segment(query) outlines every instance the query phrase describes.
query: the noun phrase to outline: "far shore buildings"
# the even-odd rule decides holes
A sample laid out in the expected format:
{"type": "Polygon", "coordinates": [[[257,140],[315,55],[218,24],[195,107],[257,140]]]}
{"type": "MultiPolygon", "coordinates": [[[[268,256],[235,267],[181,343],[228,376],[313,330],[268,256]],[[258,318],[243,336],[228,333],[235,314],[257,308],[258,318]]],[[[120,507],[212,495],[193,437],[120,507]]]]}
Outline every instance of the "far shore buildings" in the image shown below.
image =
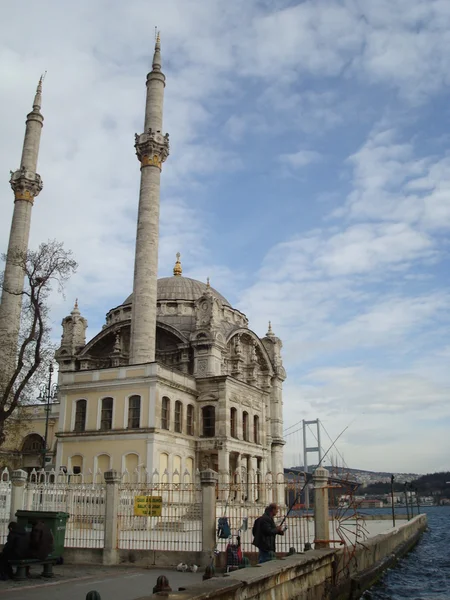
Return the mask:
{"type": "MultiPolygon", "coordinates": [[[[94,338],[86,342],[87,322],[76,303],[69,316],[64,319],[61,345],[56,354],[59,370],[58,402],[51,407],[46,468],[62,469],[87,475],[114,469],[124,473],[150,473],[174,481],[191,481],[197,469],[213,468],[225,482],[236,474],[265,478],[283,473],[283,444],[282,384],[286,376],[280,353],[282,345],[270,327],[265,337],[260,338],[248,327],[248,319],[208,283],[183,277],[180,255],[176,259],[173,275],[157,279],[160,187],[161,168],[169,153],[169,139],[162,126],[165,77],[161,69],[160,41],[158,37],[151,71],[148,75],[144,132],[136,137],[136,153],[142,167],[137,229],[133,294],[124,290],[124,303],[108,311],[104,327],[94,338]]],[[[41,406],[33,409],[26,436],[17,448],[16,465],[30,469],[41,465],[45,412],[41,406]]],[[[21,195],[14,202],[28,204],[25,217],[30,221],[32,201],[21,195]]],[[[32,149],[35,153],[34,170],[26,174],[30,180],[35,172],[39,145],[35,135],[32,149]]],[[[27,248],[28,236],[18,243],[27,248]]],[[[12,233],[17,230],[14,211],[12,233]]]]}

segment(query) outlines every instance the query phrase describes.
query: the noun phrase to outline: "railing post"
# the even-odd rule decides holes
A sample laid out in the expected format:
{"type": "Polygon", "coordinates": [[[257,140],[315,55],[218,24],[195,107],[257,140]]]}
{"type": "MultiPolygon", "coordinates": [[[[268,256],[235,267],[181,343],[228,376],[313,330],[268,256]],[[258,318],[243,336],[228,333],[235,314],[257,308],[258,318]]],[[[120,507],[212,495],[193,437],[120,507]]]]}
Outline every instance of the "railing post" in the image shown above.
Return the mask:
{"type": "Polygon", "coordinates": [[[117,515],[119,511],[119,484],[121,480],[121,475],[115,470],[109,470],[104,473],[106,485],[105,512],[104,535],[103,565],[110,565],[117,564],[118,560],[118,532],[117,515]]]}
{"type": "Polygon", "coordinates": [[[218,474],[211,469],[200,472],[201,487],[202,493],[202,551],[209,554],[211,557],[216,545],[216,487],[218,479],[218,474]]]}
{"type": "Polygon", "coordinates": [[[16,517],[15,515],[17,510],[22,510],[24,507],[24,502],[25,486],[27,479],[27,473],[23,470],[19,469],[12,472],[11,479],[11,493],[10,516],[10,521],[15,521],[16,517]]]}
{"type": "Polygon", "coordinates": [[[319,466],[315,471],[313,475],[314,491],[314,502],[315,548],[329,548],[330,533],[329,532],[329,513],[328,490],[329,471],[319,466]]]}

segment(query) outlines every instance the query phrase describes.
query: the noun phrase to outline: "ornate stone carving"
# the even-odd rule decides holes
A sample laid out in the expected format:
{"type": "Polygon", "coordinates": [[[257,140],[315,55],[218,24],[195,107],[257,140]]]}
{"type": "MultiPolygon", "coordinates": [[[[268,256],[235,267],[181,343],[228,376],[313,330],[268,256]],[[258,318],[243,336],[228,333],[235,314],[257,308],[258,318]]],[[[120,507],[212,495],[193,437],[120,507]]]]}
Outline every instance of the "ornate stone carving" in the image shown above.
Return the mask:
{"type": "Polygon", "coordinates": [[[39,194],[43,187],[42,179],[38,174],[31,171],[28,171],[24,168],[11,172],[10,184],[15,196],[15,200],[25,200],[33,203],[35,197],[39,194]]]}
{"type": "Polygon", "coordinates": [[[201,377],[202,376],[206,375],[207,369],[207,360],[201,359],[203,360],[198,360],[198,373],[201,377]]]}
{"type": "Polygon", "coordinates": [[[141,163],[142,167],[151,166],[155,166],[161,169],[163,163],[167,158],[169,154],[169,134],[162,135],[160,131],[155,132],[150,129],[141,135],[135,134],[135,145],[137,157],[141,163]]]}
{"type": "Polygon", "coordinates": [[[242,355],[241,336],[239,333],[235,338],[235,354],[236,356],[240,356],[242,355]]]}

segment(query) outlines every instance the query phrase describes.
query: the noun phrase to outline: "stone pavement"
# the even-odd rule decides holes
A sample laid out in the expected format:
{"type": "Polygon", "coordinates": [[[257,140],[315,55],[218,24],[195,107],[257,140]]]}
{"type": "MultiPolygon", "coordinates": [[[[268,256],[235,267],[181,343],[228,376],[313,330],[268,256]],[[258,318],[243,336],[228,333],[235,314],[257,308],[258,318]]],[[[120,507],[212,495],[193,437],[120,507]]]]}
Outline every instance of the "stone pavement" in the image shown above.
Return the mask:
{"type": "Polygon", "coordinates": [[[30,580],[18,582],[12,581],[0,582],[0,600],[62,600],[85,600],[86,594],[93,589],[100,593],[102,600],[133,600],[140,597],[152,594],[152,590],[159,575],[166,575],[173,590],[201,582],[203,573],[199,571],[195,573],[180,573],[175,570],[154,568],[150,569],[117,566],[111,567],[75,565],[64,565],[54,567],[55,577],[51,579],[40,578],[41,568],[37,567],[32,568],[30,580]]]}

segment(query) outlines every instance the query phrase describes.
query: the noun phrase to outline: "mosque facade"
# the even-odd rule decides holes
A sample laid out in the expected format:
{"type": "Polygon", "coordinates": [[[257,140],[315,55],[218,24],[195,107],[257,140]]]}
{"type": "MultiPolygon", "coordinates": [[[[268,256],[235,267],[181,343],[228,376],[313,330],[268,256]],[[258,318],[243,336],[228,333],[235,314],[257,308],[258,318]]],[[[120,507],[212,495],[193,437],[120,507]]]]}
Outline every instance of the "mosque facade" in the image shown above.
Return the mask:
{"type": "MultiPolygon", "coordinates": [[[[157,279],[159,225],[160,181],[163,164],[169,156],[169,136],[163,132],[163,107],[165,77],[162,71],[160,38],[156,42],[151,72],[147,75],[144,132],[136,136],[135,147],[141,170],[133,291],[120,305],[108,311],[103,329],[92,340],[86,341],[87,322],[76,303],[69,316],[63,319],[61,344],[56,353],[58,365],[58,402],[51,406],[51,428],[46,468],[64,469],[76,474],[101,473],[113,468],[127,475],[146,473],[167,481],[191,481],[197,469],[212,468],[225,482],[237,472],[252,474],[261,479],[283,473],[283,435],[282,386],[286,376],[281,357],[282,343],[270,327],[265,337],[260,338],[250,329],[247,317],[209,284],[183,276],[179,253],[171,276],[157,279]]],[[[21,448],[30,446],[30,436],[41,436],[42,416],[36,408],[21,448]]],[[[28,468],[33,463],[27,453],[28,468]]]]}

